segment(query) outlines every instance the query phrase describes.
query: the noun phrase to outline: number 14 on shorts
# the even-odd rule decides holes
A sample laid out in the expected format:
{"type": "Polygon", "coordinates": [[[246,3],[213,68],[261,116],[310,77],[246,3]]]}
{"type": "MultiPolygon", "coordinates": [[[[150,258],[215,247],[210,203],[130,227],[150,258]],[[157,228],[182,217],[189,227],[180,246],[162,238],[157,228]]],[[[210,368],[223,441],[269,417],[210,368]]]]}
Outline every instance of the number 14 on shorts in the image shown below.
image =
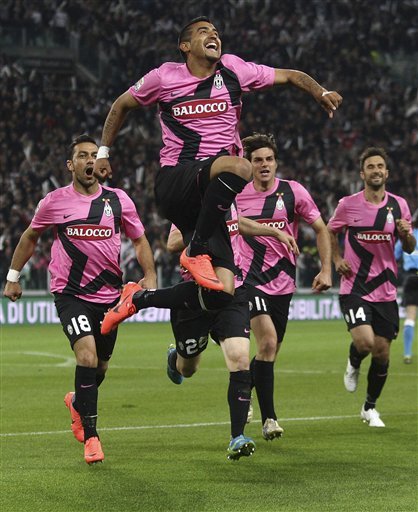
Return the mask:
{"type": "Polygon", "coordinates": [[[347,324],[350,324],[354,326],[358,324],[364,324],[366,321],[366,315],[363,306],[358,307],[360,308],[355,309],[351,308],[346,312],[345,317],[347,324]]]}

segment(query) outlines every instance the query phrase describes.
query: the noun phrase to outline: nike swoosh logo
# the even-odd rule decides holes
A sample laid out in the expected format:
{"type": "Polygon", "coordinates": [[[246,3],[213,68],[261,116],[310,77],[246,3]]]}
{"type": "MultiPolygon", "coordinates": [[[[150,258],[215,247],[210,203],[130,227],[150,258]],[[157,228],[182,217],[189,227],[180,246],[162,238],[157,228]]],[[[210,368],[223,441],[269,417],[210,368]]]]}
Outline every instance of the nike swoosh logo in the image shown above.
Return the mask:
{"type": "Polygon", "coordinates": [[[250,399],[246,399],[241,397],[238,397],[239,402],[240,401],[248,402],[252,401],[250,399]]]}
{"type": "Polygon", "coordinates": [[[80,387],[84,389],[87,388],[93,387],[95,385],[93,384],[89,385],[81,385],[80,387]]]}
{"type": "Polygon", "coordinates": [[[121,302],[116,305],[113,309],[114,314],[115,313],[119,313],[119,310],[122,305],[128,300],[128,297],[124,297],[126,298],[121,302]]]}
{"type": "Polygon", "coordinates": [[[226,212],[231,208],[227,207],[229,208],[224,208],[223,206],[218,204],[217,206],[219,210],[220,209],[222,211],[226,212]]]}
{"type": "Polygon", "coordinates": [[[250,333],[250,330],[248,329],[244,329],[244,333],[250,333]]]}
{"type": "Polygon", "coordinates": [[[63,215],[64,220],[65,219],[75,214],[66,214],[68,215],[63,215]]]}

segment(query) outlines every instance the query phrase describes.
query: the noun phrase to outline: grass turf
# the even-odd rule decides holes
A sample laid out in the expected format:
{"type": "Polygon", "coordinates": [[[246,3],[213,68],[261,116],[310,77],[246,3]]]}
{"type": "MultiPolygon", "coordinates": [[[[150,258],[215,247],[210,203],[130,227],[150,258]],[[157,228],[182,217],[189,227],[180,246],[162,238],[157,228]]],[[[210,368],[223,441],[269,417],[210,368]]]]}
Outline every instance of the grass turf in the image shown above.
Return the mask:
{"type": "Polygon", "coordinates": [[[349,338],[341,321],[291,322],[276,367],[276,401],[280,422],[286,431],[282,439],[266,443],[262,438],[259,412],[255,401],[255,421],[246,427],[246,434],[252,436],[258,445],[254,456],[234,462],[226,461],[226,449],[229,439],[229,416],[226,398],[228,378],[220,349],[211,343],[203,356],[200,371],[180,386],[173,385],[165,375],[166,350],[171,337],[169,324],[122,325],[106,380],[100,388],[99,427],[106,459],[103,464],[90,467],[83,461],[83,447],[73,438],[69,428],[70,417],[63,403],[64,394],[73,388],[74,362],[68,344],[59,326],[3,327],[1,333],[1,510],[5,512],[128,511],[239,511],[348,511],[352,512],[415,511],[417,507],[416,475],[417,463],[417,407],[416,363],[407,366],[402,363],[401,339],[393,344],[389,379],[378,404],[386,429],[373,429],[362,423],[359,414],[365,393],[368,359],[364,362],[358,391],[351,395],[344,390],[341,377],[345,369],[349,338]]]}

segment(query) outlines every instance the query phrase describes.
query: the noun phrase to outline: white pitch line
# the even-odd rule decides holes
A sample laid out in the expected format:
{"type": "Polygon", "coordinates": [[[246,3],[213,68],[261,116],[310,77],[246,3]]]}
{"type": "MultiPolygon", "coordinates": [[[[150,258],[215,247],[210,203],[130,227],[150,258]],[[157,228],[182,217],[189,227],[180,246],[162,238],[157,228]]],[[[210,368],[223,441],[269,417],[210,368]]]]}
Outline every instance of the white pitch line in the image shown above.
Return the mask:
{"type": "MultiPolygon", "coordinates": [[[[163,425],[124,426],[120,427],[104,427],[100,428],[100,431],[132,431],[139,430],[162,429],[189,428],[194,428],[229,425],[229,420],[224,422],[212,422],[202,423],[163,425]]],[[[361,417],[357,414],[355,415],[320,416],[292,418],[280,418],[280,422],[286,422],[336,420],[357,418],[361,417]]],[[[40,436],[45,435],[68,434],[71,430],[60,430],[58,431],[20,432],[16,433],[0,433],[0,437],[40,436]]],[[[390,416],[404,416],[417,415],[417,412],[412,412],[408,413],[392,413],[385,414],[385,417],[390,416]]],[[[261,420],[256,420],[251,423],[261,423],[261,420]]]]}

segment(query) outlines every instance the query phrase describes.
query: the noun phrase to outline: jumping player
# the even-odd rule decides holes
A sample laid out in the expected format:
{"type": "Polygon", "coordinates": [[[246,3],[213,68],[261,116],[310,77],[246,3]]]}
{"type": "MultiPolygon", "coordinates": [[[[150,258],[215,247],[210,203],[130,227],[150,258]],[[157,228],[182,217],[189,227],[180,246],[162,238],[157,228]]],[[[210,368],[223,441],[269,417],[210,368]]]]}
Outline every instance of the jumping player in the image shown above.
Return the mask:
{"type": "Polygon", "coordinates": [[[181,308],[187,303],[189,308],[219,309],[231,302],[234,291],[233,257],[224,218],[236,195],[241,192],[251,177],[251,164],[242,157],[242,145],[239,138],[238,127],[242,106],[241,97],[243,93],[277,85],[291,85],[311,95],[332,118],[343,99],[337,92],[326,90],[308,75],[300,71],[274,68],[245,61],[232,54],[221,55],[222,45],[217,29],[206,16],[192,20],[181,30],[178,45],[186,63],[167,62],[149,72],[113,103],[104,125],[101,144],[95,166],[95,173],[102,179],[112,175],[109,159],[109,151],[128,113],[138,107],[158,104],[163,143],[160,154],[161,168],[156,176],[155,191],[157,204],[162,214],[180,229],[187,246],[181,256],[181,263],[202,288],[191,288],[189,283],[181,283],[170,289],[134,294],[140,291],[138,286],[125,287],[120,304],[107,315],[103,324],[103,332],[108,332],[138,309],[151,305],[156,307],[181,308]],[[208,241],[214,239],[209,249],[208,241]]]}
{"type": "Polygon", "coordinates": [[[371,353],[371,360],[367,378],[367,397],[359,415],[371,427],[386,427],[375,407],[387,379],[390,354],[391,341],[396,338],[399,328],[399,319],[397,298],[397,267],[394,255],[394,247],[397,237],[401,240],[402,250],[410,254],[414,250],[416,242],[411,230],[411,215],[406,200],[385,190],[389,172],[387,165],[388,157],[383,148],[369,147],[360,155],[360,176],[364,183],[364,190],[341,199],[328,225],[331,238],[333,259],[336,270],[341,275],[340,292],[340,304],[343,315],[352,338],[344,380],[345,389],[350,392],[356,392],[362,360],[371,353]],[[341,231],[345,231],[344,256],[341,255],[337,236],[341,231]]]}
{"type": "Polygon", "coordinates": [[[98,148],[91,136],[83,135],[76,138],[70,146],[67,167],[72,175],[72,184],[52,191],[41,200],[30,225],[22,235],[13,255],[3,294],[14,302],[22,296],[22,289],[19,283],[20,272],[34,252],[38,237],[49,227],[54,227],[54,239],[49,267],[51,278],[50,288],[55,298],[55,304],[65,334],[68,338],[76,359],[75,378],[75,392],[66,393],[64,401],[71,414],[73,434],[77,440],[84,443],[84,459],[89,464],[100,462],[105,458],[96,428],[97,418],[98,386],[103,382],[116,341],[117,331],[104,336],[100,332],[100,325],[106,310],[117,302],[122,281],[122,272],[119,266],[122,230],[131,239],[144,274],[141,284],[147,287],[155,287],[156,279],[153,256],[134,204],[124,191],[101,186],[92,172],[98,148]]]}

